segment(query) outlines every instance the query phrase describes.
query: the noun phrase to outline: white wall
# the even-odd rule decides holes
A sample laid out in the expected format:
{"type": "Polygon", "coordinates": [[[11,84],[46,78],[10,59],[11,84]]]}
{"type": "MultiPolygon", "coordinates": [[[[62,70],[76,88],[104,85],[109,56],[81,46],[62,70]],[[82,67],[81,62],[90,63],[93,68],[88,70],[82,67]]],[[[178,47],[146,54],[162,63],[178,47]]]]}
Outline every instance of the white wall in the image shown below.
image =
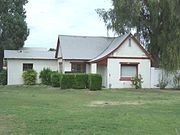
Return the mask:
{"type": "Polygon", "coordinates": [[[167,73],[169,74],[166,73],[162,70],[161,69],[152,67],[151,70],[151,88],[157,88],[157,86],[155,85],[159,84],[159,80],[163,79],[161,78],[163,77],[167,82],[168,80],[168,84],[166,88],[173,88],[174,86],[173,80],[174,76],[173,74],[167,73]]]}
{"type": "Polygon", "coordinates": [[[143,58],[148,57],[136,43],[132,38],[131,41],[131,46],[129,46],[129,39],[127,39],[120,48],[119,48],[114,52],[110,55],[117,58],[109,58],[108,57],[107,70],[108,74],[107,75],[107,86],[113,88],[132,88],[131,81],[124,81],[120,80],[121,67],[120,62],[139,62],[138,67],[138,74],[141,74],[143,81],[142,87],[145,88],[150,88],[151,86],[151,65],[150,59],[141,59],[143,56],[143,58]],[[135,57],[132,59],[133,58],[126,59],[118,58],[119,57],[135,57]]]}
{"type": "Polygon", "coordinates": [[[150,71],[151,73],[150,69],[151,65],[150,64],[150,60],[148,59],[118,59],[110,58],[108,59],[107,74],[107,86],[109,87],[111,83],[111,88],[132,88],[131,81],[124,81],[120,80],[121,66],[120,62],[139,62],[138,67],[138,74],[142,74],[141,75],[143,79],[143,82],[142,87],[145,88],[150,88],[151,84],[150,79],[150,71]]]}
{"type": "Polygon", "coordinates": [[[107,65],[98,65],[97,68],[97,73],[101,75],[102,77],[102,86],[107,87],[107,65]]]}
{"type": "Polygon", "coordinates": [[[23,84],[23,80],[22,76],[23,72],[23,63],[33,63],[33,69],[37,71],[38,72],[37,79],[37,83],[40,83],[39,74],[40,71],[44,68],[49,68],[54,71],[57,71],[58,69],[58,65],[57,60],[9,60],[11,59],[7,60],[8,74],[8,85],[14,85],[23,84]]]}
{"type": "Polygon", "coordinates": [[[131,41],[131,46],[129,46],[129,39],[127,39],[122,46],[118,49],[116,50],[118,51],[114,52],[112,56],[117,57],[121,56],[122,57],[147,57],[146,55],[135,42],[132,38],[131,41]]]}
{"type": "Polygon", "coordinates": [[[63,60],[63,73],[67,72],[71,72],[71,62],[66,60],[63,60]]]}

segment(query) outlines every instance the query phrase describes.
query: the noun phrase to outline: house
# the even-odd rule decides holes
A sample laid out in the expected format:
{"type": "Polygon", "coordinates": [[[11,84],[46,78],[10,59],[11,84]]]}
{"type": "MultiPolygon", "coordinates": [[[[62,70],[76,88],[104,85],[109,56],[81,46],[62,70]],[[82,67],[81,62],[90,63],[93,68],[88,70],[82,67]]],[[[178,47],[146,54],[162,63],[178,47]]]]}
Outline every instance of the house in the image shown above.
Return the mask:
{"type": "MultiPolygon", "coordinates": [[[[148,52],[144,49],[136,38],[130,33],[119,37],[99,37],[79,36],[75,36],[59,35],[58,38],[56,52],[44,50],[29,49],[13,50],[5,50],[4,55],[7,61],[8,77],[8,85],[23,84],[22,76],[22,72],[28,69],[35,69],[38,73],[45,67],[57,71],[64,73],[74,72],[93,73],[97,73],[102,75],[104,87],[119,88],[127,88],[131,87],[131,78],[140,74],[143,80],[142,88],[152,88],[151,79],[151,64],[153,60],[148,52]]],[[[38,79],[38,84],[40,81],[38,79]]]]}
{"type": "MultiPolygon", "coordinates": [[[[47,51],[46,49],[42,48],[24,48],[20,50],[5,50],[4,53],[4,58],[6,59],[7,63],[7,72],[8,76],[7,83],[9,85],[16,85],[23,84],[23,80],[22,75],[24,70],[25,71],[29,69],[33,69],[37,71],[39,77],[39,75],[40,71],[44,68],[49,68],[56,71],[57,70],[57,61],[55,57],[55,52],[53,51],[47,51]]],[[[38,76],[37,81],[37,83],[40,83],[40,80],[38,76]]]]}

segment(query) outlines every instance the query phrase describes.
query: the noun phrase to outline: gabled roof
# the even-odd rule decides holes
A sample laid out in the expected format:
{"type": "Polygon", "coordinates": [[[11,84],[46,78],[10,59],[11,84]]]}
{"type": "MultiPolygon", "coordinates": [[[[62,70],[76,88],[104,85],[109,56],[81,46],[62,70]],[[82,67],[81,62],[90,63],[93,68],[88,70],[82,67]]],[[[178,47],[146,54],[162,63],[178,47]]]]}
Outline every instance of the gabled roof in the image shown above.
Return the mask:
{"type": "Polygon", "coordinates": [[[55,51],[46,51],[42,50],[44,51],[32,50],[5,50],[4,53],[4,58],[7,59],[55,59],[55,51]]]}
{"type": "Polygon", "coordinates": [[[58,40],[57,47],[57,51],[56,56],[57,58],[61,57],[64,59],[77,59],[90,60],[94,58],[100,54],[113,42],[115,38],[109,37],[99,37],[81,36],[75,36],[59,35],[58,40]]]}
{"type": "Polygon", "coordinates": [[[121,44],[122,46],[124,42],[130,37],[134,40],[140,49],[144,52],[147,57],[147,58],[151,59],[152,62],[154,62],[154,60],[148,51],[147,52],[144,48],[136,38],[130,33],[128,34],[126,34],[122,36],[115,38],[114,40],[104,52],[95,58],[89,61],[90,62],[95,62],[100,61],[106,58],[112,53],[116,51],[117,49],[121,47],[121,44]]]}
{"type": "Polygon", "coordinates": [[[89,61],[91,62],[95,61],[100,60],[112,53],[112,52],[118,48],[119,48],[119,46],[122,42],[123,44],[123,40],[124,42],[128,36],[128,34],[125,34],[125,35],[115,38],[111,44],[105,49],[107,50],[105,50],[99,55],[93,59],[89,61]]]}

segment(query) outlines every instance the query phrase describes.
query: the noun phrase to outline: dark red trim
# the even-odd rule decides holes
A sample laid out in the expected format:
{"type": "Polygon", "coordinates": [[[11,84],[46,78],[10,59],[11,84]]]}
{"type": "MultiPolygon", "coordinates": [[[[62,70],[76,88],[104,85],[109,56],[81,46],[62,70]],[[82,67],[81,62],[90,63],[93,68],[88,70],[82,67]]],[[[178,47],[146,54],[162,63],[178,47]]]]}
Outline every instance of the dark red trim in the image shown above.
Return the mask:
{"type": "Polygon", "coordinates": [[[141,63],[137,62],[119,62],[119,64],[128,65],[137,65],[141,63]]]}
{"type": "Polygon", "coordinates": [[[131,78],[133,77],[120,77],[120,79],[118,80],[123,81],[131,81],[131,78]]]}
{"type": "Polygon", "coordinates": [[[78,64],[86,64],[88,62],[82,61],[72,61],[69,63],[78,64]]]}
{"type": "MultiPolygon", "coordinates": [[[[137,44],[140,48],[146,55],[149,59],[151,59],[152,62],[154,62],[154,60],[151,55],[147,52],[136,38],[130,33],[126,36],[126,37],[120,44],[119,46],[110,52],[110,53],[103,57],[98,60],[93,61],[93,62],[97,62],[102,60],[106,58],[112,53],[114,52],[121,47],[126,40],[130,37],[132,37],[132,38],[137,44]]],[[[137,57],[138,59],[141,57],[137,57]]],[[[134,56],[133,58],[135,58],[134,56]]],[[[141,58],[143,58],[142,56],[141,58]]]]}
{"type": "Polygon", "coordinates": [[[109,56],[108,58],[121,59],[151,59],[148,57],[113,57],[109,56]]]}
{"type": "Polygon", "coordinates": [[[73,61],[83,61],[88,62],[90,60],[84,59],[64,59],[62,60],[73,61]]]}
{"type": "Polygon", "coordinates": [[[131,34],[130,32],[126,37],[120,44],[120,45],[113,50],[105,56],[99,59],[100,60],[96,60],[93,62],[97,62],[102,60],[108,57],[109,55],[117,50],[129,37],[131,34]]]}
{"type": "Polygon", "coordinates": [[[99,64],[107,64],[107,59],[103,59],[105,60],[102,60],[96,63],[99,64]]]}
{"type": "MultiPolygon", "coordinates": [[[[131,65],[129,66],[133,65],[136,66],[136,76],[138,76],[138,64],[141,64],[138,62],[120,62],[118,63],[122,65],[120,66],[125,65],[131,65]]],[[[121,72],[120,74],[120,79],[118,80],[123,81],[131,81],[131,78],[133,77],[127,77],[121,76],[121,72]]]]}

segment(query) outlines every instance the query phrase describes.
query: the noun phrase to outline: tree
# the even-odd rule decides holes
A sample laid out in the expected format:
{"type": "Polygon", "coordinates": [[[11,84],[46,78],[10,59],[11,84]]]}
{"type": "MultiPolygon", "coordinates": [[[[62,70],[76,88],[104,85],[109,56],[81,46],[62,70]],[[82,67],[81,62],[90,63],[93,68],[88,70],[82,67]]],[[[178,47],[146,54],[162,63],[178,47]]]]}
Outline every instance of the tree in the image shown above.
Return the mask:
{"type": "Polygon", "coordinates": [[[25,18],[26,18],[24,6],[28,1],[26,0],[0,0],[0,70],[2,69],[3,65],[4,50],[7,49],[18,49],[24,46],[24,42],[29,34],[29,31],[27,27],[27,23],[25,22],[25,18]]]}
{"type": "Polygon", "coordinates": [[[112,0],[113,7],[107,11],[103,9],[98,9],[96,10],[99,15],[104,21],[107,27],[108,28],[113,30],[119,35],[129,32],[132,29],[136,29],[135,35],[143,42],[147,50],[152,54],[156,61],[156,66],[160,66],[166,70],[174,71],[180,68],[180,30],[180,16],[179,12],[180,8],[180,0],[124,0],[112,0]]]}

